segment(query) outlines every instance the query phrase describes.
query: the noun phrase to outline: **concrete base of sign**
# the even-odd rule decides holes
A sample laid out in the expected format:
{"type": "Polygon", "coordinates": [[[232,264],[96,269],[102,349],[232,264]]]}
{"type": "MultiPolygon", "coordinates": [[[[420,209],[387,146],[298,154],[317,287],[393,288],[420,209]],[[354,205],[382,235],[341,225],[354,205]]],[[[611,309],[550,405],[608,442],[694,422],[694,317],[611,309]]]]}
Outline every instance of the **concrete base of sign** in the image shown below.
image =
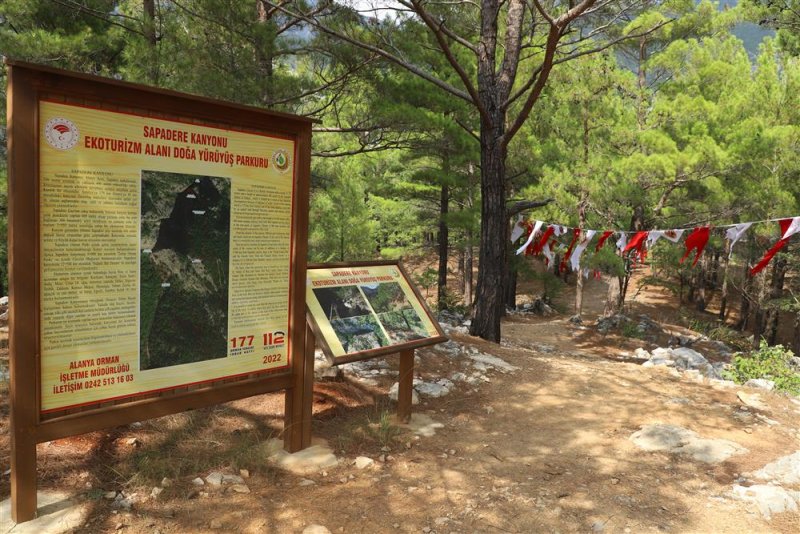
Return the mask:
{"type": "Polygon", "coordinates": [[[430,437],[435,435],[436,429],[444,427],[444,424],[435,421],[427,415],[414,413],[412,414],[408,423],[406,424],[400,423],[395,417],[394,424],[400,426],[404,426],[408,428],[416,435],[426,437],[430,437]]]}
{"type": "Polygon", "coordinates": [[[73,531],[83,525],[88,516],[89,508],[88,503],[80,502],[65,493],[40,491],[37,495],[38,508],[37,517],[33,520],[18,524],[14,523],[11,519],[11,498],[0,502],[0,534],[60,534],[73,531]]]}
{"type": "Polygon", "coordinates": [[[283,440],[272,439],[268,443],[268,453],[271,461],[277,466],[298,475],[302,475],[314,473],[322,470],[332,468],[338,465],[338,459],[333,453],[324,440],[318,439],[313,439],[311,446],[295,453],[291,454],[283,450],[283,440]]]}

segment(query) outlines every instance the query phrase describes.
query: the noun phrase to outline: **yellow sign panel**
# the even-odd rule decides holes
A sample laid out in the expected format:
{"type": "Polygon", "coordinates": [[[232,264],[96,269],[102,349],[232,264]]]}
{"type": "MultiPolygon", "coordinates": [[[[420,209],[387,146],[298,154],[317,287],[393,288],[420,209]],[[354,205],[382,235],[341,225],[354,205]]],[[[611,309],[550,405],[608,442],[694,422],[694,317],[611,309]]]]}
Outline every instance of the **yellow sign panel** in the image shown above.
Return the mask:
{"type": "Polygon", "coordinates": [[[362,352],[376,351],[429,338],[441,338],[441,334],[397,265],[359,265],[342,267],[308,269],[306,299],[308,309],[325,344],[334,358],[362,352]]]}
{"type": "Polygon", "coordinates": [[[289,299],[295,147],[293,140],[202,125],[44,101],[39,106],[41,333],[41,408],[46,412],[246,374],[271,371],[288,367],[290,303],[289,299]]]}

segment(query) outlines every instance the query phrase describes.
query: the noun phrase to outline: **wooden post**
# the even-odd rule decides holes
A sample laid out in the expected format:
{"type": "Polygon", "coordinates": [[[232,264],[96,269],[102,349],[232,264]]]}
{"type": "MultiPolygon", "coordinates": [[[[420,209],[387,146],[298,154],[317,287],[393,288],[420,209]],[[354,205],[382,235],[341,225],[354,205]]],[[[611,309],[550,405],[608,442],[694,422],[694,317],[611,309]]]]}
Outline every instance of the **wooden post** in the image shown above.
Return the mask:
{"type": "Polygon", "coordinates": [[[9,308],[10,400],[11,468],[11,511],[13,521],[19,523],[33,519],[37,509],[36,430],[39,409],[37,376],[38,332],[38,294],[37,290],[38,258],[38,210],[36,204],[38,184],[37,171],[38,153],[37,149],[36,92],[27,73],[9,69],[8,112],[9,176],[8,188],[9,220],[8,234],[10,303],[9,308]]]}
{"type": "Polygon", "coordinates": [[[397,416],[400,423],[408,423],[411,416],[413,388],[414,363],[415,353],[414,349],[406,350],[400,352],[399,378],[398,391],[398,399],[397,416]]]}
{"type": "Polygon", "coordinates": [[[285,391],[284,449],[292,454],[309,446],[311,441],[311,418],[313,402],[314,364],[315,337],[312,330],[306,321],[304,351],[297,351],[294,356],[296,358],[300,357],[302,361],[295,361],[292,365],[295,370],[293,386],[285,391]]]}

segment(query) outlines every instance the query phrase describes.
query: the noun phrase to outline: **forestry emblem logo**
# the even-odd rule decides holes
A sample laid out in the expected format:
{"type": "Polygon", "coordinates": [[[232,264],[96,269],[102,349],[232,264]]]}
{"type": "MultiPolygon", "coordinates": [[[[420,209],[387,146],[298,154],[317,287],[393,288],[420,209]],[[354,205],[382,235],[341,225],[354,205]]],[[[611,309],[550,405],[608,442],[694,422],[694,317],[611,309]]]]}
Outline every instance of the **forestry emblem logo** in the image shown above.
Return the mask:
{"type": "Polygon", "coordinates": [[[275,167],[279,172],[284,173],[288,171],[290,167],[290,158],[286,151],[282,149],[279,149],[274,152],[272,156],[272,160],[275,167]]]}
{"type": "Polygon", "coordinates": [[[59,150],[69,150],[77,145],[79,138],[79,132],[77,126],[71,121],[65,118],[56,117],[49,120],[45,126],[45,137],[48,143],[53,147],[59,150]]]}

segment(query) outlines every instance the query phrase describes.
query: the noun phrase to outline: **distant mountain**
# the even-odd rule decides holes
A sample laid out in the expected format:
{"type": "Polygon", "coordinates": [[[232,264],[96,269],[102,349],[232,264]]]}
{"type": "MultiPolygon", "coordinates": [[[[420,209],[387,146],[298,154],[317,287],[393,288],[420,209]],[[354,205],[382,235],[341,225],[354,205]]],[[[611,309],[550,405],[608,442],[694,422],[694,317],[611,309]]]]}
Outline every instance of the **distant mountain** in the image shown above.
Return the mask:
{"type": "MultiPolygon", "coordinates": [[[[747,22],[736,25],[731,32],[738,38],[742,40],[749,55],[752,58],[757,56],[759,51],[759,47],[765,37],[771,37],[775,35],[775,31],[771,29],[763,27],[753,23],[747,22]]],[[[719,5],[720,10],[738,5],[738,0],[720,0],[719,5]]]]}

